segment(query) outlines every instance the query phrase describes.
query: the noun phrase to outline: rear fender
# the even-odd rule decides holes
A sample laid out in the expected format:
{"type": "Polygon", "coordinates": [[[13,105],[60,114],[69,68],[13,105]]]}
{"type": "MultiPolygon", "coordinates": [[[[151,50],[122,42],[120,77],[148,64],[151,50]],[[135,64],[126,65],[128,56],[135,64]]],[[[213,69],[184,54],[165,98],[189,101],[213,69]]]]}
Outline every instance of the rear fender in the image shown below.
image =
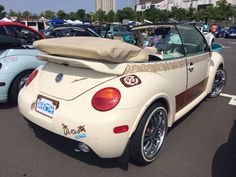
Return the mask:
{"type": "Polygon", "coordinates": [[[207,87],[207,93],[210,93],[212,89],[212,87],[214,80],[217,69],[222,65],[223,69],[224,67],[224,60],[221,54],[217,52],[212,52],[211,55],[210,68],[209,73],[209,77],[207,87]]]}
{"type": "Polygon", "coordinates": [[[166,108],[168,112],[168,126],[171,126],[174,120],[175,110],[175,98],[172,91],[170,90],[172,89],[168,83],[168,82],[162,75],[155,73],[144,72],[142,73],[138,73],[126,75],[119,78],[122,84],[122,86],[118,89],[120,89],[122,94],[125,99],[123,105],[121,99],[121,103],[119,107],[120,109],[135,108],[140,107],[138,115],[134,121],[133,125],[134,126],[130,127],[130,132],[129,137],[131,137],[133,133],[136,129],[143,115],[149,106],[150,106],[159,99],[165,100],[165,101],[167,108],[166,108]],[[140,84],[130,87],[129,87],[123,83],[125,78],[129,77],[131,76],[138,81],[139,78],[140,82],[135,82],[140,84]]]}

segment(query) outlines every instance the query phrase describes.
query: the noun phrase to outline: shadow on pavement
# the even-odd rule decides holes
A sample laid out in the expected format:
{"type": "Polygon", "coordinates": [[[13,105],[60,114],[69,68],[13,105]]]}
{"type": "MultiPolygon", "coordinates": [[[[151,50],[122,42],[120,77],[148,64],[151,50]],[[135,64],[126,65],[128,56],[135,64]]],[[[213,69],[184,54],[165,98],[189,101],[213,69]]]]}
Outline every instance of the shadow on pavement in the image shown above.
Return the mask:
{"type": "MultiPolygon", "coordinates": [[[[43,128],[42,128],[35,124],[25,119],[33,130],[35,134],[35,136],[57,150],[73,158],[91,165],[96,166],[103,168],[119,168],[126,171],[128,168],[129,163],[126,163],[126,159],[125,158],[125,163],[122,163],[123,159],[121,160],[117,158],[111,159],[103,159],[98,157],[95,153],[91,152],[90,153],[76,152],[74,150],[76,147],[77,142],[73,140],[57,135],[43,128]]],[[[189,112],[174,124],[169,130],[169,132],[177,126],[192,114],[200,105],[203,101],[207,101],[207,99],[205,99],[202,101],[189,112]]],[[[142,166],[144,165],[137,164],[131,161],[129,162],[137,166],[142,166]]]]}
{"type": "Polygon", "coordinates": [[[236,177],[236,120],[235,120],[229,136],[228,142],[219,147],[214,156],[212,166],[212,177],[236,177]]]}
{"type": "Polygon", "coordinates": [[[13,103],[8,102],[6,103],[0,103],[0,109],[8,109],[16,107],[17,105],[13,103]]]}
{"type": "Polygon", "coordinates": [[[119,168],[123,170],[128,170],[128,164],[123,164],[119,162],[119,159],[103,159],[98,157],[95,153],[91,152],[87,153],[81,152],[75,152],[76,144],[77,146],[77,141],[71,140],[73,139],[68,139],[64,137],[57,135],[43,128],[42,128],[35,124],[26,120],[28,123],[30,128],[32,128],[34,133],[35,133],[35,136],[49,145],[59,151],[73,158],[91,165],[96,166],[103,168],[119,168]]]}

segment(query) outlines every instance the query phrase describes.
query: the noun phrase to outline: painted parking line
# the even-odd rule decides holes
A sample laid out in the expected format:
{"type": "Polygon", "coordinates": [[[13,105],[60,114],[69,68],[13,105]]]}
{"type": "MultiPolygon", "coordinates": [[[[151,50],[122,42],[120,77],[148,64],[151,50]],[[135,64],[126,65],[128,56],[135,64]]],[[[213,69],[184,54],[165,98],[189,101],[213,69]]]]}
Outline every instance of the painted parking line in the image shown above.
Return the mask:
{"type": "Polygon", "coordinates": [[[222,93],[221,92],[220,96],[231,98],[230,102],[228,104],[235,106],[236,106],[236,95],[233,95],[222,93]]]}
{"type": "Polygon", "coordinates": [[[227,43],[235,45],[236,43],[236,42],[229,42],[227,43]]]}

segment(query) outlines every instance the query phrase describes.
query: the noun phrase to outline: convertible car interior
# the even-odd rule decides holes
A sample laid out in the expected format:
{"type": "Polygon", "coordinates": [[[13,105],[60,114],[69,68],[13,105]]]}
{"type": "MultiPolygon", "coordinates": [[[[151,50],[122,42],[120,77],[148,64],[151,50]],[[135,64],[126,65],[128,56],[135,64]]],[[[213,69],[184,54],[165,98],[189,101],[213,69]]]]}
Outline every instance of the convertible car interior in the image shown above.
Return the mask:
{"type": "Polygon", "coordinates": [[[202,44],[203,44],[201,40],[199,40],[196,36],[196,34],[192,34],[192,30],[185,29],[181,26],[171,25],[143,25],[145,26],[141,26],[133,28],[133,32],[135,33],[136,39],[136,45],[146,50],[150,53],[149,57],[149,61],[156,61],[166,59],[170,59],[182,57],[186,55],[186,54],[197,53],[205,52],[202,44]],[[187,38],[183,38],[184,36],[188,36],[187,38]],[[184,32],[184,35],[180,35],[183,34],[184,32]]]}

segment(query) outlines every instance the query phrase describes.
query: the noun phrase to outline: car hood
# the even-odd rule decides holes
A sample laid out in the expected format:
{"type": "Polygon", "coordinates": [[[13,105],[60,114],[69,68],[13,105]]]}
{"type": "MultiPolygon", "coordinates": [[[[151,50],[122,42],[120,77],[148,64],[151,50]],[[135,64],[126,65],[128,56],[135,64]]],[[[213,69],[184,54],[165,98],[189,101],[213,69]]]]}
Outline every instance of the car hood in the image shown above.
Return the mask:
{"type": "Polygon", "coordinates": [[[38,80],[38,88],[41,93],[61,99],[66,100],[71,100],[77,97],[91,89],[99,85],[116,77],[118,77],[117,76],[113,74],[109,74],[98,72],[94,70],[87,68],[82,68],[65,65],[49,62],[41,71],[38,80]]]}

